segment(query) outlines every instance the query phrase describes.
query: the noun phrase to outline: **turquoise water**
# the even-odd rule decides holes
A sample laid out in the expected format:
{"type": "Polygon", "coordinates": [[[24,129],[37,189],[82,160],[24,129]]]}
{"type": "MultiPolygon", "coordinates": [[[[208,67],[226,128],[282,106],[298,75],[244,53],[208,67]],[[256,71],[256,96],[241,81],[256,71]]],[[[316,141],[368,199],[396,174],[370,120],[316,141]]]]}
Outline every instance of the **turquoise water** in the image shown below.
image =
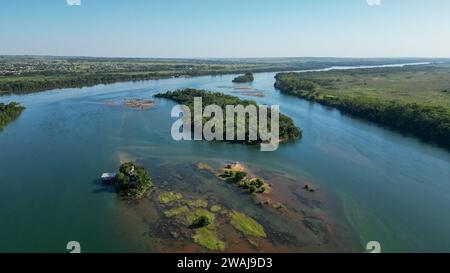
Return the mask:
{"type": "Polygon", "coordinates": [[[369,241],[380,241],[383,251],[420,252],[437,251],[450,252],[450,154],[446,151],[400,134],[299,99],[283,95],[273,88],[275,73],[258,73],[252,85],[242,85],[264,93],[265,98],[245,97],[245,91],[230,82],[235,75],[171,79],[121,83],[77,89],[56,90],[28,95],[0,97],[0,101],[19,101],[28,108],[19,119],[7,127],[0,135],[0,252],[65,252],[66,242],[74,240],[81,242],[85,251],[96,252],[151,251],[133,232],[140,233],[144,229],[136,223],[136,232],[125,223],[134,221],[126,218],[115,194],[99,186],[95,181],[101,173],[116,170],[121,159],[157,158],[170,162],[213,160],[239,161],[314,182],[337,200],[335,215],[347,224],[348,230],[358,239],[354,251],[362,252],[369,241]],[[174,142],[170,136],[170,128],[174,120],[169,117],[173,102],[161,99],[156,99],[156,107],[148,111],[138,111],[120,106],[108,105],[105,101],[127,98],[151,98],[154,93],[186,87],[205,89],[227,93],[268,104],[279,104],[282,112],[290,116],[304,131],[304,138],[297,143],[284,145],[276,152],[261,153],[258,147],[202,142],[174,142]]]}

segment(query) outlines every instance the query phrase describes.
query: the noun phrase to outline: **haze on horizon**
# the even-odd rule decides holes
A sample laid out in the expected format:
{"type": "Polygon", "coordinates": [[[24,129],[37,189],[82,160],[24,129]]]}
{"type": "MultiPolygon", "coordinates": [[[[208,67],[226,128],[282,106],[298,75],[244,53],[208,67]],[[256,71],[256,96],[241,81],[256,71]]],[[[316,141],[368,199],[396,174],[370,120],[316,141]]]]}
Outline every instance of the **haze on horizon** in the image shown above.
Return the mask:
{"type": "Polygon", "coordinates": [[[136,0],[132,1],[116,0],[48,0],[38,1],[16,0],[0,0],[0,55],[43,55],[174,58],[231,58],[256,57],[450,57],[450,1],[434,0],[273,0],[136,0]]]}

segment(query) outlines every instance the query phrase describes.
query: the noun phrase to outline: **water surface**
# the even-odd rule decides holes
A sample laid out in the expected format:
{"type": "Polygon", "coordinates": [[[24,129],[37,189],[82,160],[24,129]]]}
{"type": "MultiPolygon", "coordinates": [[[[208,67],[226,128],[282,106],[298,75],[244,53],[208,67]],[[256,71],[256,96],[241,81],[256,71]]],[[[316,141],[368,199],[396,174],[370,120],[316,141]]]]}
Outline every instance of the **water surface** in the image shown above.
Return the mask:
{"type": "Polygon", "coordinates": [[[375,240],[381,243],[383,251],[450,251],[450,156],[447,151],[421,142],[417,140],[303,100],[281,94],[273,87],[275,73],[255,73],[255,83],[248,85],[236,85],[231,82],[235,75],[169,79],[121,83],[76,89],[57,90],[25,95],[0,97],[1,102],[18,101],[27,107],[20,118],[5,129],[0,135],[0,244],[0,252],[65,252],[66,242],[73,240],[81,242],[84,251],[94,252],[153,251],[151,247],[141,240],[142,233],[148,232],[139,214],[127,213],[126,205],[119,202],[115,193],[101,187],[94,182],[102,172],[115,171],[122,160],[131,159],[145,162],[149,157],[168,162],[238,161],[268,170],[277,171],[301,181],[310,181],[336,201],[330,213],[341,222],[352,235],[352,251],[362,252],[366,243],[375,240]],[[189,87],[223,92],[268,104],[279,104],[282,112],[290,116],[304,131],[303,140],[282,146],[277,152],[261,153],[258,148],[221,143],[191,142],[174,142],[170,136],[170,128],[174,120],[170,118],[170,110],[175,104],[169,100],[157,99],[155,108],[148,111],[141,111],[105,104],[104,101],[128,98],[150,98],[158,92],[189,87]],[[263,93],[265,97],[248,97],[248,88],[263,93]]]}

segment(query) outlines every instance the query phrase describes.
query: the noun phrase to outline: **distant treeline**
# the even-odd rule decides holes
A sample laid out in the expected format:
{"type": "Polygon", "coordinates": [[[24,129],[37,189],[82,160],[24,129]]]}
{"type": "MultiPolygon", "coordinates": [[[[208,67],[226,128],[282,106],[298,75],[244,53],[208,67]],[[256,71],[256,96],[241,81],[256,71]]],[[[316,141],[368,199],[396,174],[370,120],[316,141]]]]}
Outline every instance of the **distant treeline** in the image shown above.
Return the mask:
{"type": "Polygon", "coordinates": [[[137,75],[129,74],[91,74],[89,75],[72,76],[62,77],[36,77],[26,78],[28,77],[14,79],[6,81],[0,81],[0,92],[9,93],[27,93],[62,88],[78,88],[100,84],[106,84],[124,81],[135,81],[166,77],[164,75],[150,74],[135,74],[137,75]]]}
{"type": "Polygon", "coordinates": [[[12,102],[8,104],[0,103],[0,131],[9,123],[17,119],[25,108],[25,107],[22,106],[15,102],[12,102]]]}
{"type": "Polygon", "coordinates": [[[60,88],[74,88],[119,82],[168,78],[169,77],[215,75],[267,72],[280,71],[289,71],[319,69],[335,66],[378,65],[386,64],[416,62],[421,60],[415,59],[345,59],[323,58],[271,58],[249,59],[214,59],[208,60],[154,59],[104,58],[62,57],[40,56],[0,56],[0,94],[36,92],[60,88]]]}
{"type": "MultiPolygon", "coordinates": [[[[221,93],[210,92],[202,90],[192,89],[186,89],[157,94],[156,97],[170,99],[184,105],[188,106],[193,114],[194,112],[194,97],[202,97],[203,105],[218,105],[225,113],[227,105],[241,105],[245,107],[249,105],[253,105],[257,106],[255,102],[250,100],[243,100],[239,98],[221,93]]],[[[298,139],[302,137],[302,132],[300,128],[296,126],[291,118],[280,113],[279,118],[279,137],[282,142],[286,142],[298,139]]],[[[245,129],[246,140],[248,140],[249,126],[247,118],[245,129]]],[[[226,135],[226,119],[224,116],[224,124],[223,126],[224,140],[226,135]]],[[[258,133],[258,141],[253,142],[245,141],[248,144],[256,144],[261,143],[258,133]]],[[[270,113],[269,111],[268,116],[270,121],[270,113]]],[[[235,118],[235,128],[237,122],[235,118]]],[[[193,118],[190,122],[194,123],[193,118]]],[[[238,132],[235,129],[235,135],[238,132]]],[[[234,139],[237,139],[236,135],[234,139]]]]}
{"type": "Polygon", "coordinates": [[[381,125],[390,127],[415,136],[425,141],[433,142],[450,150],[450,110],[442,106],[433,106],[399,101],[370,98],[364,96],[356,97],[349,97],[342,95],[336,96],[315,91],[317,82],[310,81],[301,77],[298,73],[281,73],[276,76],[275,87],[284,93],[292,95],[330,107],[334,107],[345,113],[371,121],[381,125]]]}

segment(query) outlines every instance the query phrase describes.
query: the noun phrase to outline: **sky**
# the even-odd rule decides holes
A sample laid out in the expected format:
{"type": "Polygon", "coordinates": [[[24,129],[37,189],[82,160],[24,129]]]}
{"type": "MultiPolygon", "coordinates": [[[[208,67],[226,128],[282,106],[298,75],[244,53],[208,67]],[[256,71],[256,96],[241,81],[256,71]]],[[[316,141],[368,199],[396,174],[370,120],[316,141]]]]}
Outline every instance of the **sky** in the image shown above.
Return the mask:
{"type": "Polygon", "coordinates": [[[38,0],[0,0],[0,55],[44,55],[79,56],[196,58],[265,57],[450,57],[450,1],[446,0],[38,0]]]}

